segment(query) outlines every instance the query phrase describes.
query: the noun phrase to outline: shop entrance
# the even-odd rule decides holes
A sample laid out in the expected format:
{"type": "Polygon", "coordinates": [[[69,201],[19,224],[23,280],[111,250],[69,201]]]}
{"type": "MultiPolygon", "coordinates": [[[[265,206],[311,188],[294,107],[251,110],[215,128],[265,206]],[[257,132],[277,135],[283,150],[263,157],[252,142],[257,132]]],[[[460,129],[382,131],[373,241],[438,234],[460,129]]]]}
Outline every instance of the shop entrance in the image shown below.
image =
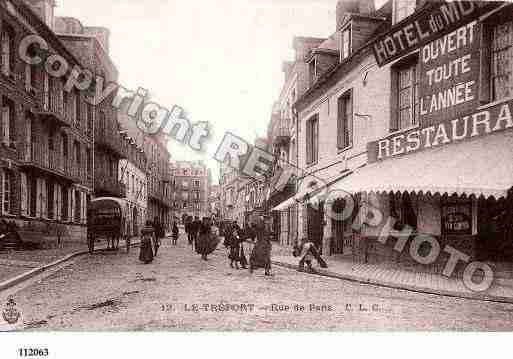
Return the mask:
{"type": "Polygon", "coordinates": [[[487,261],[506,262],[513,262],[513,197],[508,195],[508,199],[502,199],[498,200],[492,199],[480,199],[478,203],[478,246],[477,248],[479,260],[487,261]]]}
{"type": "Polygon", "coordinates": [[[324,216],[324,212],[323,210],[324,206],[324,202],[322,202],[315,206],[314,206],[309,203],[307,205],[307,229],[308,239],[313,242],[316,246],[318,250],[322,252],[323,230],[324,216]]]}

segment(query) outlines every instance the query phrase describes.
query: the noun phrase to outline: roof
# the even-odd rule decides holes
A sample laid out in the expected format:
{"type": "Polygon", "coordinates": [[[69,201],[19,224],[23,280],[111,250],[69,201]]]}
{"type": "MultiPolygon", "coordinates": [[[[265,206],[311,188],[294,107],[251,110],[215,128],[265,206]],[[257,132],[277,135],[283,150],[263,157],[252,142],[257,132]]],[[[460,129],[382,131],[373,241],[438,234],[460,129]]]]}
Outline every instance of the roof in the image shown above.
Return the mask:
{"type": "Polygon", "coordinates": [[[480,197],[500,199],[507,196],[507,191],[513,187],[513,135],[513,131],[508,131],[454,144],[443,146],[393,159],[385,160],[365,166],[348,177],[331,186],[330,190],[344,191],[349,193],[366,192],[408,192],[424,194],[455,195],[480,197]]]}

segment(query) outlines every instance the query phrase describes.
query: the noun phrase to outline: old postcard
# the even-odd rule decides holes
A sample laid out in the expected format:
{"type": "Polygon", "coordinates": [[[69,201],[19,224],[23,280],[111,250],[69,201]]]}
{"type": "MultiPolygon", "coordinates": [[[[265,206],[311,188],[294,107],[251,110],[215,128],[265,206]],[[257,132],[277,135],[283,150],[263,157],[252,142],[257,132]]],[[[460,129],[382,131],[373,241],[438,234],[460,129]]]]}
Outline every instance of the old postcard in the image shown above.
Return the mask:
{"type": "MultiPolygon", "coordinates": [[[[0,331],[23,336],[39,333],[194,332],[225,332],[512,331],[513,324],[513,3],[505,1],[353,0],[241,0],[205,1],[175,0],[87,0],[0,0],[0,331]]],[[[7,357],[53,357],[52,346],[26,341],[7,357]]]]}

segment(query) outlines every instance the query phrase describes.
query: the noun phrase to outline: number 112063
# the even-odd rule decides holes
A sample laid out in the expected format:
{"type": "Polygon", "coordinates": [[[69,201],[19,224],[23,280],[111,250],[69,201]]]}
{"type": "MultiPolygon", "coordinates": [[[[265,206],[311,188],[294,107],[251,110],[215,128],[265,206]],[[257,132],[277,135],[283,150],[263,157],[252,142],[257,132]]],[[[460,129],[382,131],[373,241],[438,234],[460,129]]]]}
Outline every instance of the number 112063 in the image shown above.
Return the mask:
{"type": "Polygon", "coordinates": [[[49,354],[49,350],[46,348],[21,348],[17,350],[20,357],[47,357],[49,354]]]}

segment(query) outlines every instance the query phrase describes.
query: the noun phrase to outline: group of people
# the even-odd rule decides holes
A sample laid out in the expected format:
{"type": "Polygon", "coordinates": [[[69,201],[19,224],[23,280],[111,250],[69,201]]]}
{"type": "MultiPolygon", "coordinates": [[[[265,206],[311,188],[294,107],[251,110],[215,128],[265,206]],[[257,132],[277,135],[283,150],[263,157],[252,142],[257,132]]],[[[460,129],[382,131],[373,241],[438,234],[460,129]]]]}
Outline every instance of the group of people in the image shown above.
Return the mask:
{"type": "MultiPolygon", "coordinates": [[[[224,244],[228,251],[228,258],[230,262],[230,267],[237,269],[249,269],[250,273],[259,268],[263,268],[266,276],[271,276],[271,256],[272,246],[268,229],[262,216],[242,230],[236,221],[227,224],[224,228],[224,244]],[[245,250],[245,244],[251,245],[251,251],[245,250]],[[250,252],[249,262],[246,256],[246,252],[250,252]]],[[[185,231],[187,235],[189,245],[206,261],[208,255],[218,246],[218,236],[212,232],[212,223],[207,217],[201,221],[196,216],[194,219],[188,218],[185,223],[185,231]]],[[[165,235],[163,228],[156,217],[155,222],[147,221],[145,226],[141,231],[141,245],[139,259],[146,264],[152,262],[158,251],[162,239],[165,235]]],[[[315,245],[310,241],[304,240],[294,247],[293,255],[299,258],[299,270],[303,271],[306,263],[308,271],[313,272],[312,261],[314,257],[322,268],[326,268],[327,264],[320,255],[315,245]]],[[[180,233],[176,221],[172,227],[172,244],[176,245],[180,233]]]]}
{"type": "Polygon", "coordinates": [[[271,255],[272,245],[270,239],[269,232],[265,224],[263,217],[259,217],[255,222],[243,230],[236,221],[227,225],[224,233],[225,239],[224,245],[229,249],[228,257],[230,261],[230,266],[239,269],[239,264],[242,269],[246,269],[249,264],[249,269],[250,273],[259,268],[263,268],[266,276],[271,276],[271,255]],[[244,243],[249,243],[253,247],[250,254],[249,263],[247,259],[244,248],[244,243]]]}

